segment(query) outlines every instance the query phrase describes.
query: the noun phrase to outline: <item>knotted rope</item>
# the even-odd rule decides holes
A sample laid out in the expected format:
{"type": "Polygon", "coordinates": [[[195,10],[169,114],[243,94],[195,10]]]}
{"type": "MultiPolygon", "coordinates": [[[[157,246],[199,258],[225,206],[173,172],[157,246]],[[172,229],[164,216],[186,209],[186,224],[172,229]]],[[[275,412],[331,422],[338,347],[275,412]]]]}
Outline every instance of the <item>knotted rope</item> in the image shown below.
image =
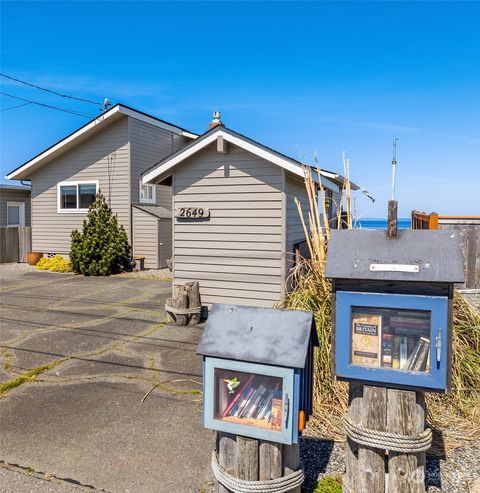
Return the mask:
{"type": "Polygon", "coordinates": [[[257,481],[249,481],[240,479],[233,476],[227,472],[223,468],[218,462],[217,455],[213,450],[211,464],[215,478],[225,487],[235,493],[285,493],[289,492],[294,488],[299,486],[303,483],[304,477],[304,471],[300,469],[286,476],[276,479],[257,481]]]}
{"type": "Polygon", "coordinates": [[[426,428],[423,432],[415,436],[412,436],[374,430],[367,428],[353,422],[347,417],[345,421],[345,430],[349,438],[360,445],[397,452],[410,453],[416,453],[425,451],[430,448],[432,441],[432,432],[430,428],[426,428]]]}

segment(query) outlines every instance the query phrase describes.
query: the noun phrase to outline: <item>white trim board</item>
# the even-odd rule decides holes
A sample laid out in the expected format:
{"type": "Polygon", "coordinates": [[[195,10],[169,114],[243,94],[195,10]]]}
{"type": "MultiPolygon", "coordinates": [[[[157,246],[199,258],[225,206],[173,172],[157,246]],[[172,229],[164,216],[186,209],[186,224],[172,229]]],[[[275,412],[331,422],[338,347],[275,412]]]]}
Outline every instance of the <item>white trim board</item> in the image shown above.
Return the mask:
{"type": "Polygon", "coordinates": [[[164,129],[176,134],[196,139],[197,135],[170,124],[158,120],[154,118],[126,107],[118,104],[82,127],[35,157],[23,164],[22,166],[6,175],[5,179],[27,179],[24,173],[53,155],[60,151],[72,142],[110,120],[114,121],[122,115],[129,116],[136,119],[164,129]]]}
{"type": "MultiPolygon", "coordinates": [[[[178,164],[212,143],[219,137],[268,161],[303,179],[304,177],[304,171],[302,167],[279,155],[262,147],[244,139],[239,136],[233,135],[225,131],[220,127],[219,129],[206,137],[197,141],[192,145],[157,167],[148,172],[143,176],[142,181],[145,184],[151,182],[157,177],[166,173],[178,164]]],[[[339,186],[326,178],[321,170],[322,178],[322,184],[333,190],[339,190],[339,186]]],[[[312,175],[318,183],[318,173],[312,168],[312,175]]],[[[325,172],[326,177],[336,177],[333,173],[325,172]]]]}

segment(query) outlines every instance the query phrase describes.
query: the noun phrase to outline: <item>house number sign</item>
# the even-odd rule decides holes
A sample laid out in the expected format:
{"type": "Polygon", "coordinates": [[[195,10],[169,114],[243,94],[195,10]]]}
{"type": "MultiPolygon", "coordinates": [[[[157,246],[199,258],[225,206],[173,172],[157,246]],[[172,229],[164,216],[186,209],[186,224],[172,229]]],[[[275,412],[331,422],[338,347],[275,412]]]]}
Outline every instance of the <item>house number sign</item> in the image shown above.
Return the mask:
{"type": "Polygon", "coordinates": [[[184,207],[175,209],[175,218],[188,218],[192,219],[199,218],[207,218],[210,216],[210,212],[208,208],[202,207],[184,207]]]}

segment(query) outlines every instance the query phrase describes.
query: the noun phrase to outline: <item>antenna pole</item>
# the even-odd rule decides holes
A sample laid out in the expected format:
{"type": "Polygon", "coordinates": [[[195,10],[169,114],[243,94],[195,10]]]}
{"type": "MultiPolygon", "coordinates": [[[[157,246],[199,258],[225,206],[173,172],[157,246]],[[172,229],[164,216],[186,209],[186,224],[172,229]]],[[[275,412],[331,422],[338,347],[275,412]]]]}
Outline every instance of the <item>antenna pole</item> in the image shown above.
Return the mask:
{"type": "Polygon", "coordinates": [[[393,143],[392,171],[392,197],[388,204],[388,221],[387,238],[392,239],[396,239],[398,235],[398,225],[397,210],[398,204],[395,197],[396,163],[397,165],[396,156],[396,147],[398,138],[394,138],[393,143]]]}

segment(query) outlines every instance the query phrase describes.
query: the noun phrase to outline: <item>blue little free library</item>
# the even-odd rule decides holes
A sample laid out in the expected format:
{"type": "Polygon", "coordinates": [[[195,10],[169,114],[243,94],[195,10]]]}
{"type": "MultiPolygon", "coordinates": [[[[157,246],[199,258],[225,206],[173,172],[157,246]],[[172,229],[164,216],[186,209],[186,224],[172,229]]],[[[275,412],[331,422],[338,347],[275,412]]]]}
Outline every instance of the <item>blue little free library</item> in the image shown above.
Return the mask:
{"type": "Polygon", "coordinates": [[[326,262],[326,276],[332,279],[334,318],[335,375],[340,379],[393,387],[447,392],[450,385],[453,286],[464,281],[464,267],[458,232],[443,230],[401,230],[395,238],[388,238],[383,230],[337,230],[332,232],[326,262]]]}

